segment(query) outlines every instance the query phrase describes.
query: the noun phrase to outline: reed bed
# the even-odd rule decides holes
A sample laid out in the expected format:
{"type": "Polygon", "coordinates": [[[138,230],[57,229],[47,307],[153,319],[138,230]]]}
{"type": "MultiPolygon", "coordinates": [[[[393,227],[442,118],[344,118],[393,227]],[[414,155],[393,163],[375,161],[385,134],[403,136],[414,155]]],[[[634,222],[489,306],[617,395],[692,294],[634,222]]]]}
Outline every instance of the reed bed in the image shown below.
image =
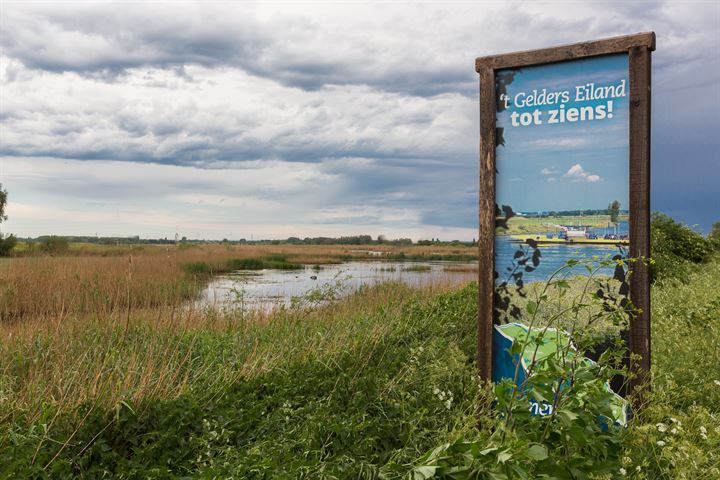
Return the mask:
{"type": "MultiPolygon", "coordinates": [[[[354,246],[284,245],[181,245],[177,246],[148,246],[143,248],[133,247],[126,251],[114,246],[104,249],[94,245],[87,255],[70,254],[61,256],[24,256],[11,259],[0,264],[0,323],[38,317],[63,317],[70,314],[90,314],[113,317],[123,310],[175,306],[181,305],[196,296],[207,280],[208,275],[230,270],[233,260],[275,258],[294,264],[319,265],[353,259],[370,259],[365,248],[354,246]],[[197,275],[188,265],[200,266],[197,275]]],[[[431,259],[440,255],[467,255],[476,251],[469,247],[450,247],[420,246],[404,247],[378,246],[373,249],[431,259]]]]}

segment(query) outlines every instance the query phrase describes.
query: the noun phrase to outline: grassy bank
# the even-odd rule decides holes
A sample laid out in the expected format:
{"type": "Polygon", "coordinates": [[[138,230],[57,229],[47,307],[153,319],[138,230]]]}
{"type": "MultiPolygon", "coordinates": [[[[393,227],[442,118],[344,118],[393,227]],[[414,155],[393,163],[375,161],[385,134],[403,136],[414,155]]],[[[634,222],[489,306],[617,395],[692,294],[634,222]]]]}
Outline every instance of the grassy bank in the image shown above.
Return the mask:
{"type": "MultiPolygon", "coordinates": [[[[423,454],[439,444],[462,438],[489,445],[498,441],[491,435],[497,418],[485,417],[482,430],[475,430],[478,395],[490,394],[477,386],[473,368],[476,286],[450,292],[414,290],[397,283],[365,290],[337,305],[317,310],[287,310],[270,317],[250,319],[238,314],[225,316],[167,310],[134,313],[126,327],[123,318],[69,318],[57,323],[4,325],[2,348],[0,462],[3,477],[93,478],[106,474],[120,478],[174,478],[179,476],[213,478],[375,478],[381,473],[387,478],[400,478],[412,471],[423,454]]],[[[621,453],[614,453],[615,471],[599,478],[716,478],[720,440],[720,377],[717,373],[720,305],[720,264],[716,261],[698,267],[688,282],[662,281],[653,286],[653,390],[648,408],[616,437],[621,453]]],[[[543,473],[543,461],[523,460],[535,475],[543,473]]]]}
{"type": "Polygon", "coordinates": [[[628,432],[626,442],[629,478],[644,479],[720,479],[720,341],[720,292],[717,287],[720,277],[720,261],[716,259],[709,263],[696,267],[683,282],[676,279],[665,279],[652,287],[652,330],[653,390],[649,398],[648,407],[628,432]]]}
{"type": "Polygon", "coordinates": [[[329,478],[371,476],[382,468],[393,474],[407,470],[415,458],[438,441],[471,428],[477,388],[472,367],[475,294],[473,287],[451,293],[411,289],[397,283],[367,290],[329,309],[284,311],[272,317],[244,323],[237,317],[216,318],[189,312],[172,318],[137,315],[126,328],[121,320],[77,319],[54,325],[15,326],[3,328],[0,422],[0,476],[36,476],[52,478],[98,477],[105,471],[124,478],[172,478],[183,475],[246,478],[329,478]]]}
{"type": "MultiPolygon", "coordinates": [[[[32,300],[43,304],[26,317],[0,322],[0,478],[404,478],[414,472],[416,478],[443,477],[443,470],[428,466],[427,453],[444,444],[453,445],[444,461],[456,467],[470,461],[478,473],[488,474],[487,459],[510,472],[517,465],[532,479],[545,474],[558,478],[715,479],[720,475],[720,378],[717,362],[720,357],[720,262],[717,258],[687,267],[682,278],[662,277],[653,284],[653,383],[647,408],[631,420],[628,429],[606,433],[601,440],[568,415],[567,431],[582,457],[567,457],[567,442],[522,444],[523,429],[500,438],[502,419],[485,407],[493,392],[477,383],[474,367],[477,292],[475,283],[461,289],[438,286],[417,290],[398,283],[366,288],[343,301],[314,310],[299,304],[273,314],[250,315],[238,309],[194,311],[174,304],[79,308],[75,303],[89,297],[68,294],[83,286],[82,267],[95,266],[94,274],[122,293],[146,290],[166,278],[193,278],[182,266],[192,261],[218,264],[242,257],[233,252],[213,257],[200,248],[158,272],[159,264],[132,260],[121,258],[22,258],[49,277],[65,279],[57,305],[39,297],[32,300]],[[571,473],[565,465],[594,465],[571,473]]],[[[298,257],[255,252],[254,258],[290,263],[298,257]]],[[[567,298],[577,298],[584,288],[581,281],[571,281],[566,290],[567,298]]],[[[546,315],[561,310],[564,298],[550,295],[546,315]]],[[[53,284],[34,286],[28,278],[26,285],[37,293],[53,284]]],[[[539,287],[527,285],[530,294],[539,287]]]]}

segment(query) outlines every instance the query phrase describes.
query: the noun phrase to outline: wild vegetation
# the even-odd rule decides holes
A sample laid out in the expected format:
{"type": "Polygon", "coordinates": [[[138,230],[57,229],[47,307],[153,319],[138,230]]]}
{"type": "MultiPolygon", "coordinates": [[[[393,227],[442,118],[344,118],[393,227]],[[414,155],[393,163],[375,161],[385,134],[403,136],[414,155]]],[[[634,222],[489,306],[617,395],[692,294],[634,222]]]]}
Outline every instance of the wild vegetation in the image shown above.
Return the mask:
{"type": "MultiPolygon", "coordinates": [[[[13,250],[17,243],[16,237],[12,235],[4,235],[0,230],[0,257],[7,256],[13,250]]],[[[5,214],[5,209],[7,202],[7,191],[3,189],[1,182],[0,185],[0,225],[8,218],[5,214]]]]}
{"type": "MultiPolygon", "coordinates": [[[[20,257],[0,265],[3,299],[0,326],[0,478],[634,478],[639,479],[718,478],[720,459],[720,350],[720,260],[711,251],[697,263],[686,254],[670,252],[685,264],[681,275],[658,275],[653,286],[653,378],[644,409],[636,413],[626,428],[604,428],[597,418],[606,413],[602,382],[617,372],[618,363],[608,356],[596,366],[574,365],[570,371],[576,380],[552,418],[524,416],[527,398],[508,396],[507,385],[495,389],[478,381],[474,365],[477,284],[456,288],[439,285],[417,289],[394,283],[363,289],[351,297],[317,308],[314,301],[300,302],[271,314],[250,314],[232,304],[222,309],[190,309],[187,304],[210,271],[192,264],[227,268],[229,261],[324,264],[354,254],[344,247],[287,247],[217,246],[132,250],[108,256],[76,254],[20,257]]],[[[528,285],[522,309],[546,326],[566,307],[583,323],[600,315],[597,325],[614,326],[611,316],[603,315],[598,294],[582,299],[582,284],[570,280],[543,294],[540,284],[528,285]]],[[[548,395],[548,387],[568,373],[567,364],[546,362],[532,385],[535,393],[548,395]]],[[[677,227],[664,222],[653,233],[673,237],[677,227]]],[[[331,288],[308,295],[335,298],[331,288]]],[[[408,254],[436,253],[434,247],[408,254]]],[[[657,265],[668,255],[660,250],[657,265]]]]}
{"type": "Polygon", "coordinates": [[[655,260],[652,271],[653,278],[677,278],[682,279],[687,278],[695,265],[707,262],[720,246],[717,235],[714,230],[707,238],[701,235],[686,225],[677,222],[670,217],[660,213],[654,213],[651,222],[651,249],[655,260]]]}

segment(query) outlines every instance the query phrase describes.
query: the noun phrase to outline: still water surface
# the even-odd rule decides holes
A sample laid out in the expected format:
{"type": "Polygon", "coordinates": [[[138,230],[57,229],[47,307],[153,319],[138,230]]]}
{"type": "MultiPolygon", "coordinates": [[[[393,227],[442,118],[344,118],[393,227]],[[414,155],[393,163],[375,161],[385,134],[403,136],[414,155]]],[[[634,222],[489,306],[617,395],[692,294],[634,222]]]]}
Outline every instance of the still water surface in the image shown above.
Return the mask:
{"type": "Polygon", "coordinates": [[[323,265],[319,271],[307,266],[302,270],[276,270],[240,271],[233,274],[220,276],[212,280],[204,291],[200,303],[206,305],[221,306],[231,304],[236,307],[268,310],[280,305],[289,306],[295,298],[311,295],[315,291],[322,290],[328,293],[332,291],[339,295],[347,295],[354,292],[363,285],[372,285],[389,281],[399,281],[415,286],[423,286],[441,282],[449,282],[459,284],[477,279],[477,263],[443,262],[395,262],[373,261],[354,261],[335,265],[323,265]]]}
{"type": "MultiPolygon", "coordinates": [[[[239,271],[232,274],[215,277],[207,286],[198,302],[202,306],[230,306],[251,309],[270,310],[281,305],[289,306],[293,301],[321,290],[327,292],[331,290],[340,295],[349,295],[364,285],[372,285],[389,281],[399,281],[415,286],[422,286],[439,283],[461,284],[477,279],[477,262],[406,262],[372,261],[351,261],[336,265],[323,265],[319,271],[307,266],[302,270],[287,271],[277,270],[239,271]]],[[[569,258],[588,259],[594,256],[603,259],[618,253],[617,247],[590,245],[577,246],[554,245],[541,247],[541,263],[535,271],[524,273],[524,282],[544,280],[569,258]]],[[[510,242],[508,237],[498,236],[496,242],[498,269],[502,273],[511,262],[518,245],[510,242]]],[[[582,275],[587,273],[584,268],[577,268],[571,274],[582,275]]],[[[612,269],[606,269],[602,273],[612,275],[612,269]]]]}

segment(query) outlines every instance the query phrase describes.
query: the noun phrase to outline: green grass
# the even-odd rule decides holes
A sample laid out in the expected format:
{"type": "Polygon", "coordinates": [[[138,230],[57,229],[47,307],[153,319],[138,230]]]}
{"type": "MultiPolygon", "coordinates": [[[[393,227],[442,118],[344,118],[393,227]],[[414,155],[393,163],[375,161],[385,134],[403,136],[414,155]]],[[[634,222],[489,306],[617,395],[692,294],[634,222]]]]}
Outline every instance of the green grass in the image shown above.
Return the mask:
{"type": "MultiPolygon", "coordinates": [[[[128,334],[114,333],[90,325],[74,336],[72,348],[91,348],[93,358],[112,350],[109,366],[125,368],[121,359],[134,358],[135,352],[174,344],[174,354],[161,356],[181,380],[185,376],[188,388],[178,395],[132,399],[132,387],[109,402],[88,401],[71,408],[51,404],[16,404],[4,399],[0,439],[0,477],[95,478],[105,472],[124,478],[174,478],[178,476],[229,478],[318,478],[359,477],[383,469],[395,476],[408,470],[418,455],[442,439],[472,427],[476,386],[473,363],[474,288],[426,298],[423,293],[396,283],[365,291],[341,306],[342,318],[327,310],[281,312],[267,325],[183,334],[150,330],[134,324],[128,334]],[[447,392],[448,398],[439,398],[436,389],[447,392]]],[[[8,394],[22,382],[31,382],[32,356],[53,355],[53,339],[37,336],[32,343],[1,352],[13,365],[2,376],[3,387],[8,394]]],[[[81,361],[74,368],[84,369],[81,361]]]]}
{"type": "Polygon", "coordinates": [[[408,272],[427,272],[431,271],[431,267],[427,265],[410,265],[412,266],[407,266],[403,268],[403,271],[408,272]]]}
{"type": "Polygon", "coordinates": [[[409,254],[402,252],[397,253],[392,253],[383,258],[392,261],[446,261],[467,262],[477,260],[477,253],[469,254],[452,253],[448,254],[442,253],[437,253],[409,254]]]}
{"type": "Polygon", "coordinates": [[[688,478],[709,480],[720,478],[720,289],[720,262],[717,258],[708,264],[697,266],[684,282],[668,279],[655,283],[652,292],[652,316],[653,390],[649,398],[649,406],[628,432],[626,441],[627,457],[633,461],[628,469],[630,478],[668,479],[688,478]]]}
{"type": "MultiPolygon", "coordinates": [[[[404,478],[432,448],[461,438],[509,449],[500,457],[512,461],[516,439],[492,436],[498,420],[484,410],[482,428],[476,430],[479,389],[473,364],[475,350],[476,284],[448,293],[432,294],[394,283],[366,290],[336,305],[317,310],[287,310],[259,323],[212,323],[197,329],[158,328],[138,320],[126,330],[91,321],[64,335],[36,334],[29,340],[4,341],[0,355],[0,478],[365,478],[404,478]],[[87,370],[101,373],[99,392],[76,404],[69,400],[78,394],[70,389],[62,402],[63,387],[87,370]],[[153,363],[132,362],[154,350],[153,363]],[[55,387],[49,390],[26,390],[42,382],[55,387]],[[171,371],[174,379],[161,377],[171,371]]],[[[684,283],[667,278],[653,285],[653,388],[648,405],[614,440],[622,453],[596,461],[619,466],[606,475],[587,478],[720,479],[720,289],[720,261],[697,265],[684,283]]],[[[545,472],[537,448],[533,457],[522,460],[536,478],[545,473],[567,478],[556,471],[545,472]]]]}
{"type": "Polygon", "coordinates": [[[285,256],[277,255],[272,255],[262,258],[256,258],[234,259],[228,260],[226,264],[227,268],[231,270],[255,270],[268,269],[291,270],[300,270],[305,267],[301,264],[289,262],[285,256]]]}
{"type": "Polygon", "coordinates": [[[239,270],[261,270],[266,269],[289,270],[301,270],[305,267],[301,264],[288,261],[286,256],[282,255],[269,255],[265,257],[259,258],[254,257],[237,259],[237,258],[227,260],[224,264],[214,264],[206,262],[193,262],[185,264],[181,267],[188,276],[205,277],[215,274],[227,273],[239,270]]]}

